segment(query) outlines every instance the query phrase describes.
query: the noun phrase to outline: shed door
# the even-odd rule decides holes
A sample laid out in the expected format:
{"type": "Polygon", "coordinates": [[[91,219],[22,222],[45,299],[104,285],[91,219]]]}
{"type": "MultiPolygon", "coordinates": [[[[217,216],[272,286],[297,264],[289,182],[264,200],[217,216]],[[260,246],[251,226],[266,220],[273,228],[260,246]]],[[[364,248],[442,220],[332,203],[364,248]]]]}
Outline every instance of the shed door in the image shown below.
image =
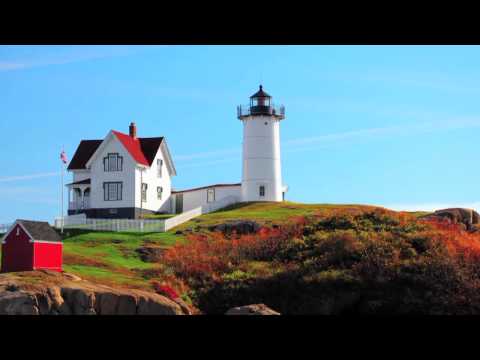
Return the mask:
{"type": "Polygon", "coordinates": [[[176,211],[174,211],[178,214],[183,212],[183,193],[176,195],[176,211]]]}

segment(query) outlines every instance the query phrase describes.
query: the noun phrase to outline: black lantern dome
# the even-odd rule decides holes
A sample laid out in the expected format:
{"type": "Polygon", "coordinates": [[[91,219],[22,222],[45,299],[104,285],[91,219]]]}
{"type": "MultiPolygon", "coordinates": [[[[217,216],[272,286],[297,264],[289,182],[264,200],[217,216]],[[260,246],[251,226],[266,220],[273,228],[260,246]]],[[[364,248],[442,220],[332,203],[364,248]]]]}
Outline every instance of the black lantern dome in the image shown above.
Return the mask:
{"type": "Polygon", "coordinates": [[[272,97],[267,93],[263,90],[263,86],[261,84],[258,91],[250,97],[250,104],[246,106],[241,105],[237,107],[238,118],[243,119],[249,116],[262,115],[269,116],[273,116],[280,120],[285,117],[285,110],[283,105],[278,107],[274,106],[271,101],[272,97]]]}

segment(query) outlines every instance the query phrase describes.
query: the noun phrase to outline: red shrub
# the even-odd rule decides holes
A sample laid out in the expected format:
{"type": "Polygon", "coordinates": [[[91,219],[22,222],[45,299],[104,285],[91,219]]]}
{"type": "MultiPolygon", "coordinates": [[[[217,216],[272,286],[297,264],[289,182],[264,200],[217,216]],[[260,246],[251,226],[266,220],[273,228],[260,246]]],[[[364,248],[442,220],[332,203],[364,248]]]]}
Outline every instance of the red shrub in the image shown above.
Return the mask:
{"type": "Polygon", "coordinates": [[[435,219],[426,221],[433,229],[431,235],[434,240],[442,242],[444,244],[450,255],[457,256],[462,256],[464,259],[476,261],[480,260],[480,233],[471,233],[466,231],[461,224],[453,223],[446,219],[442,220],[438,219],[435,219]]]}
{"type": "Polygon", "coordinates": [[[170,286],[165,284],[161,284],[155,281],[152,284],[155,290],[158,294],[163,295],[173,300],[178,299],[179,297],[178,293],[170,286]]]}
{"type": "Polygon", "coordinates": [[[302,233],[303,226],[301,222],[292,225],[273,229],[263,226],[257,233],[242,235],[237,238],[228,239],[220,232],[213,233],[209,236],[201,235],[189,235],[187,244],[179,244],[167,250],[164,255],[164,262],[183,278],[187,278],[199,281],[210,279],[214,280],[219,278],[222,274],[230,272],[244,260],[272,260],[276,254],[288,240],[302,233]]]}

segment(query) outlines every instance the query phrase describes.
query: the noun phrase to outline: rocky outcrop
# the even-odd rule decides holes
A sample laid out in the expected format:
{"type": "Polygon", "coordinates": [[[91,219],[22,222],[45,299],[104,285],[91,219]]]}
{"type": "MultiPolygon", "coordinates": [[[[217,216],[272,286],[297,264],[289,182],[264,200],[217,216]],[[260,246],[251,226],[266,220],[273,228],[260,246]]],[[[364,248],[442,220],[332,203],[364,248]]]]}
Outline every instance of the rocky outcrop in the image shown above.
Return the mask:
{"type": "Polygon", "coordinates": [[[254,221],[246,220],[240,220],[238,221],[233,221],[209,227],[209,231],[217,231],[221,232],[226,235],[231,235],[229,234],[235,233],[239,235],[249,234],[257,232],[260,228],[260,225],[254,221]]]}
{"type": "Polygon", "coordinates": [[[422,218],[426,220],[431,219],[438,219],[443,220],[447,219],[449,222],[457,224],[462,224],[467,231],[477,231],[480,224],[480,215],[475,211],[471,209],[459,208],[451,208],[447,209],[438,210],[431,214],[425,216],[422,218]]]}
{"type": "Polygon", "coordinates": [[[135,250],[139,255],[142,261],[147,262],[157,262],[161,260],[161,257],[165,249],[157,246],[145,246],[138,248],[135,250]]]}
{"type": "Polygon", "coordinates": [[[253,305],[249,305],[232,308],[225,313],[225,315],[281,315],[281,314],[271,309],[265,305],[263,304],[251,304],[253,305]]]}
{"type": "Polygon", "coordinates": [[[0,274],[0,315],[181,315],[188,314],[188,307],[181,306],[175,302],[161,295],[155,293],[139,290],[113,288],[108,286],[94,284],[79,278],[74,275],[56,273],[45,271],[0,274]]]}

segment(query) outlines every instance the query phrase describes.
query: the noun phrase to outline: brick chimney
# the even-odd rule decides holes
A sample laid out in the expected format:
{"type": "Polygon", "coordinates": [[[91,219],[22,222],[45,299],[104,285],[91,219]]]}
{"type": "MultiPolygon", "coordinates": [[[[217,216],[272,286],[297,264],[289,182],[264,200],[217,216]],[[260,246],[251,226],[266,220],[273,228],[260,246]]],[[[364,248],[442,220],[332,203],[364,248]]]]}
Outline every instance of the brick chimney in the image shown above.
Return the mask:
{"type": "Polygon", "coordinates": [[[132,121],[129,127],[129,133],[130,137],[134,138],[135,140],[137,137],[137,131],[136,124],[133,122],[132,121]]]}

